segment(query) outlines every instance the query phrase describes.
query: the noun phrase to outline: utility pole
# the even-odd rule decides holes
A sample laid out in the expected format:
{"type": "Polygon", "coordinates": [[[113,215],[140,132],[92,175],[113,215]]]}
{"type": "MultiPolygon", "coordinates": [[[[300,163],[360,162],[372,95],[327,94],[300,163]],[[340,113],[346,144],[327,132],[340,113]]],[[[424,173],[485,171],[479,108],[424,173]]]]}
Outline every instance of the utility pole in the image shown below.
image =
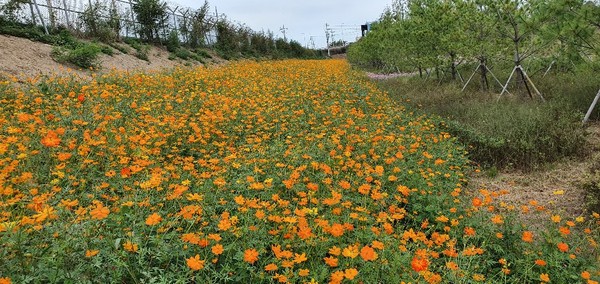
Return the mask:
{"type": "Polygon", "coordinates": [[[284,38],[284,42],[285,40],[287,43],[286,32],[286,31],[289,29],[284,26],[286,25],[283,25],[280,29],[280,30],[283,34],[284,38]]]}
{"type": "Polygon", "coordinates": [[[330,51],[330,35],[329,26],[326,22],[325,29],[326,41],[327,47],[326,45],[328,56],[331,56],[330,51]]]}

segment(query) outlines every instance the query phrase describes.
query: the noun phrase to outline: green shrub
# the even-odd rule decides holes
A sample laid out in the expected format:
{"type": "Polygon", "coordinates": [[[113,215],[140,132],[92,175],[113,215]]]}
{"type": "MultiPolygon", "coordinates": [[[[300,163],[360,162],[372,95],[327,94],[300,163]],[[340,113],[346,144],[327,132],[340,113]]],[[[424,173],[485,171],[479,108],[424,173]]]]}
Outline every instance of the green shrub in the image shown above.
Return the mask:
{"type": "Polygon", "coordinates": [[[108,45],[115,49],[124,54],[128,54],[130,51],[128,47],[124,45],[121,44],[111,43],[108,45]]]}
{"type": "Polygon", "coordinates": [[[168,37],[166,43],[166,47],[169,52],[175,52],[180,48],[181,44],[180,45],[179,34],[176,32],[178,31],[171,31],[171,32],[168,37]]]}
{"type": "Polygon", "coordinates": [[[127,38],[123,40],[126,43],[136,50],[135,56],[140,59],[147,61],[149,61],[148,52],[149,54],[150,46],[142,43],[139,40],[131,38],[127,38]]]}
{"type": "Polygon", "coordinates": [[[52,52],[53,57],[59,62],[65,63],[66,62],[70,63],[82,68],[98,68],[99,64],[98,60],[98,56],[102,50],[98,45],[94,44],[83,44],[73,49],[69,49],[61,47],[55,47],[52,52]]]}
{"type": "Polygon", "coordinates": [[[175,55],[180,58],[184,60],[186,60],[190,59],[193,55],[190,51],[184,48],[179,48],[175,51],[175,55]]]}
{"type": "Polygon", "coordinates": [[[202,49],[196,49],[194,52],[199,56],[202,58],[206,58],[211,59],[212,57],[206,50],[202,49]]]}
{"type": "Polygon", "coordinates": [[[103,53],[107,55],[112,56],[116,53],[114,51],[110,46],[104,45],[100,45],[101,51],[103,53]]]}

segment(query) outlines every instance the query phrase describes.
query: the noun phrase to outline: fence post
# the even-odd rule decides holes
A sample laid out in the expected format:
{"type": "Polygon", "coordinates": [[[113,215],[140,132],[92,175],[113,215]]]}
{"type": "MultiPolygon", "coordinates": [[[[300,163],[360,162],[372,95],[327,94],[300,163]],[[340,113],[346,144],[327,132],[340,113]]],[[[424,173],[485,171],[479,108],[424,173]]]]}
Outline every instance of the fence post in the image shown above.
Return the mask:
{"type": "Polygon", "coordinates": [[[37,23],[34,11],[33,5],[30,1],[28,4],[29,4],[32,20],[33,25],[37,25],[37,23]]]}
{"type": "Polygon", "coordinates": [[[68,9],[67,5],[66,0],[64,0],[62,1],[65,15],[65,17],[67,24],[67,26],[70,30],[71,26],[71,25],[68,13],[68,9]]]}
{"type": "Polygon", "coordinates": [[[52,0],[47,0],[47,7],[49,15],[50,26],[53,30],[56,26],[56,22],[52,0]]]}
{"type": "Polygon", "coordinates": [[[49,32],[44,20],[39,9],[39,7],[36,0],[33,0],[33,2],[35,6],[36,10],[41,22],[43,27],[46,34],[49,35],[49,32]]]}
{"type": "Polygon", "coordinates": [[[130,5],[130,9],[132,22],[133,30],[134,35],[138,37],[138,39],[142,37],[137,34],[137,30],[136,25],[134,12],[132,0],[128,0],[128,1],[130,5]]]}

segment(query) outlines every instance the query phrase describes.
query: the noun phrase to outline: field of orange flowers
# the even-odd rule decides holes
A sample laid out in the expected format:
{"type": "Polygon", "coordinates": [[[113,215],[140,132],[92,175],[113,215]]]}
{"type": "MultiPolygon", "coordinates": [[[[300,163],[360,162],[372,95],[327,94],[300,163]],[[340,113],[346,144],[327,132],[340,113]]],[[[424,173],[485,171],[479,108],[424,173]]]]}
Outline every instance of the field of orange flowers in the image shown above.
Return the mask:
{"type": "Polygon", "coordinates": [[[475,197],[464,194],[468,161],[464,151],[444,129],[444,122],[412,113],[380,91],[342,60],[290,61],[242,62],[212,68],[182,69],[150,74],[113,72],[85,81],[67,77],[30,78],[26,83],[0,82],[0,283],[402,283],[599,283],[600,216],[596,214],[571,219],[546,212],[534,202],[518,210],[548,213],[546,229],[531,229],[519,223],[512,207],[495,200],[500,193],[482,190],[475,197]]]}

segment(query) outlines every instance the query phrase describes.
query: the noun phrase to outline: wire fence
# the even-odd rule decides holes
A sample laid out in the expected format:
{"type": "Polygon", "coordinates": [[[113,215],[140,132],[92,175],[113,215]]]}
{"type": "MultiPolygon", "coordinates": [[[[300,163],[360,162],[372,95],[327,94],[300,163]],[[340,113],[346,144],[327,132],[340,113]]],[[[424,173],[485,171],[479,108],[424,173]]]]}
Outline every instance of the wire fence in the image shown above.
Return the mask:
{"type": "MultiPolygon", "coordinates": [[[[24,24],[31,23],[37,25],[43,25],[51,28],[64,27],[74,31],[85,33],[86,28],[83,22],[82,17],[88,8],[99,4],[109,8],[117,13],[120,27],[119,32],[120,37],[141,38],[139,32],[141,24],[137,22],[133,7],[138,0],[110,0],[106,1],[78,0],[30,0],[23,3],[18,11],[13,12],[14,20],[24,24]]],[[[180,31],[183,25],[192,22],[193,9],[186,7],[175,6],[170,3],[167,7],[168,15],[162,32],[164,38],[172,31],[180,31]]],[[[216,41],[216,37],[217,33],[215,27],[218,20],[218,14],[212,16],[209,14],[203,23],[208,27],[204,40],[207,45],[213,45],[216,41]]],[[[97,15],[107,21],[112,16],[107,13],[97,15]]],[[[0,0],[0,7],[5,5],[11,0],[0,0]]]]}

